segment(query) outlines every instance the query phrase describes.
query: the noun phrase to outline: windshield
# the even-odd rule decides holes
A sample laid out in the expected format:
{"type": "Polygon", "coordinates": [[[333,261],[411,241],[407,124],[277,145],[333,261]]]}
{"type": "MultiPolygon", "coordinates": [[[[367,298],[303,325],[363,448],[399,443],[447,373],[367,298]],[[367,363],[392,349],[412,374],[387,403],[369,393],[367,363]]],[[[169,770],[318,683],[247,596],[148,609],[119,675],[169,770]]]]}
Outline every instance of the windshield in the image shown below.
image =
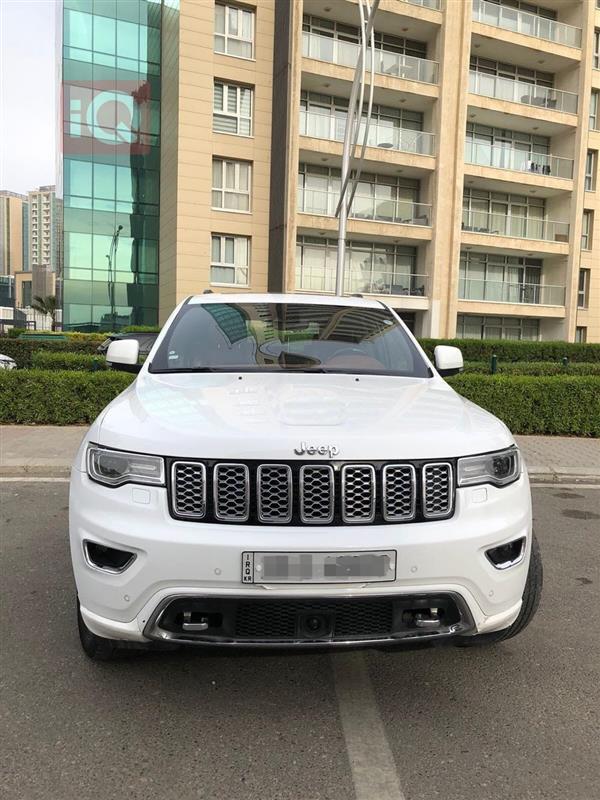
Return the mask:
{"type": "Polygon", "coordinates": [[[197,372],[208,371],[315,372],[411,376],[423,378],[431,377],[431,372],[402,326],[387,309],[299,303],[211,303],[184,305],[167,332],[149,368],[149,372],[197,372]]]}

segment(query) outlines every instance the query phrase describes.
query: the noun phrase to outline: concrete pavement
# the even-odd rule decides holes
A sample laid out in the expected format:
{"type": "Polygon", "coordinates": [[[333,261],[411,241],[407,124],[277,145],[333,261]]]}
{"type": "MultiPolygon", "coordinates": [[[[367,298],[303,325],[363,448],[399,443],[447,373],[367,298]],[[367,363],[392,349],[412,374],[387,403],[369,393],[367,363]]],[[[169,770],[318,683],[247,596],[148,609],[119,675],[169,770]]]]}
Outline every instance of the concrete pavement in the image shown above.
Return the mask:
{"type": "Polygon", "coordinates": [[[308,653],[186,650],[145,654],[109,664],[91,664],[78,647],[75,614],[75,594],[67,541],[67,486],[58,482],[0,483],[0,520],[7,533],[1,539],[3,595],[0,611],[2,694],[0,717],[2,792],[6,800],[417,800],[590,800],[598,795],[600,771],[597,749],[598,732],[600,641],[591,613],[599,604],[600,489],[576,490],[553,486],[533,491],[533,511],[545,569],[545,585],[539,612],[524,633],[500,645],[473,649],[431,648],[308,653]]]}
{"type": "MultiPolygon", "coordinates": [[[[0,426],[0,477],[23,477],[28,476],[51,477],[67,477],[76,451],[86,430],[85,426],[16,426],[0,426]]],[[[516,436],[526,462],[533,482],[537,483],[600,483],[600,439],[535,436],[516,436]]]]}

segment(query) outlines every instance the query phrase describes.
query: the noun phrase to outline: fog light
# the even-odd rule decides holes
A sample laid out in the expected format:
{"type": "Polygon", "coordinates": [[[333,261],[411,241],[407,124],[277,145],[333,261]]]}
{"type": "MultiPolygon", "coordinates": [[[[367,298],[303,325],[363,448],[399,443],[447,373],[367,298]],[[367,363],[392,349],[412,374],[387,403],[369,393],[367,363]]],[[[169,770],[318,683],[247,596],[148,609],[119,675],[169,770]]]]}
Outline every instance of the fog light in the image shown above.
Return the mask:
{"type": "Polygon", "coordinates": [[[87,564],[97,569],[112,573],[122,573],[132,564],[136,557],[135,553],[110,547],[86,540],[84,543],[84,552],[87,564]]]}
{"type": "Polygon", "coordinates": [[[490,549],[485,552],[488,559],[494,567],[500,570],[506,569],[519,563],[524,557],[526,541],[525,536],[508,543],[490,549]]]}

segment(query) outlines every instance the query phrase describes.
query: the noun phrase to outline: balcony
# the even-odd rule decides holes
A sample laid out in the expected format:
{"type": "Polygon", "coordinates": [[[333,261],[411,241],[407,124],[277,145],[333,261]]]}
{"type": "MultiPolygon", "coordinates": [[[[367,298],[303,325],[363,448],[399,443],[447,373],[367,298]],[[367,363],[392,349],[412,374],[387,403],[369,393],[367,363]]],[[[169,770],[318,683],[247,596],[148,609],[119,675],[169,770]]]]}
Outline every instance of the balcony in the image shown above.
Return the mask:
{"type": "Polygon", "coordinates": [[[524,283],[516,283],[493,281],[482,279],[470,279],[460,278],[459,283],[459,299],[494,302],[540,305],[548,305],[565,306],[565,286],[547,285],[524,283]]]}
{"type": "Polygon", "coordinates": [[[511,216],[501,213],[463,210],[462,231],[502,236],[553,242],[567,243],[569,238],[569,224],[545,219],[529,217],[511,216]]]}
{"type": "Polygon", "coordinates": [[[470,72],[469,91],[475,94],[496,99],[572,114],[576,114],[578,105],[578,94],[536,85],[471,70],[470,72]]]}
{"type": "Polygon", "coordinates": [[[489,2],[485,0],[473,0],[473,20],[485,24],[501,28],[509,31],[542,39],[551,42],[581,49],[582,29],[514,8],[489,2]]]}
{"type": "Polygon", "coordinates": [[[440,0],[401,0],[413,5],[431,9],[436,10],[440,10],[440,0]]]}
{"type": "MultiPolygon", "coordinates": [[[[438,79],[438,62],[375,48],[375,71],[380,74],[430,84],[436,84],[438,79]]],[[[303,56],[355,69],[360,51],[360,46],[354,42],[343,41],[335,38],[303,31],[303,56]]],[[[370,48],[367,58],[367,64],[370,64],[370,48]]]]}
{"type": "Polygon", "coordinates": [[[531,174],[569,179],[573,178],[574,160],[548,154],[525,151],[506,145],[496,145],[466,140],[465,145],[465,163],[524,172],[531,174]]]}
{"type": "MultiPolygon", "coordinates": [[[[431,133],[376,123],[372,122],[369,127],[368,140],[368,146],[425,155],[433,155],[435,144],[435,135],[431,133]]],[[[346,116],[339,116],[300,109],[300,135],[343,142],[346,116]]],[[[364,135],[364,122],[362,123],[359,143],[364,135]]]]}
{"type": "MultiPolygon", "coordinates": [[[[431,226],[431,206],[427,204],[417,203],[407,200],[388,198],[378,198],[371,195],[362,195],[358,193],[354,196],[350,217],[354,219],[412,225],[431,226]]],[[[312,189],[298,187],[298,212],[333,217],[335,213],[339,198],[339,192],[312,189]]]]}
{"type": "MultiPolygon", "coordinates": [[[[344,294],[360,294],[413,297],[423,298],[427,296],[428,277],[423,274],[403,274],[395,272],[387,272],[378,270],[366,276],[358,272],[349,271],[347,264],[344,276],[344,294]]],[[[297,267],[295,290],[300,291],[334,294],[335,290],[336,276],[335,267],[318,267],[297,267]]]]}

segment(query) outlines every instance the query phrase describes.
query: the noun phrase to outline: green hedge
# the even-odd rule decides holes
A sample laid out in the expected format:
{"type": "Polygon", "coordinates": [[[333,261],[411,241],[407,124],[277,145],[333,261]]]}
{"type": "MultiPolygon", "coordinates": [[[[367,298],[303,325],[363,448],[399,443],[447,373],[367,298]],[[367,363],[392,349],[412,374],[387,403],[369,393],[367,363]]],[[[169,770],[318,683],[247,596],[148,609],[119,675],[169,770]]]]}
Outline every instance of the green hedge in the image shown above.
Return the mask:
{"type": "Polygon", "coordinates": [[[572,362],[600,362],[600,344],[589,344],[570,343],[559,341],[538,342],[503,340],[455,339],[420,339],[420,344],[431,359],[435,345],[447,345],[460,347],[465,361],[486,361],[495,353],[500,361],[551,361],[560,362],[565,355],[572,362]]]}
{"type": "Polygon", "coordinates": [[[129,385],[135,376],[129,373],[108,371],[92,373],[69,371],[14,370],[0,372],[0,423],[62,425],[91,423],[108,403],[129,385]]]}
{"type": "MultiPolygon", "coordinates": [[[[592,436],[600,436],[600,376],[535,376],[462,374],[450,378],[449,382],[459,393],[502,419],[514,433],[592,436]]],[[[107,371],[93,373],[73,371],[16,370],[12,371],[0,371],[0,422],[7,423],[65,425],[91,422],[109,402],[133,380],[134,376],[128,373],[107,371]]]]}
{"type": "Polygon", "coordinates": [[[31,367],[33,353],[40,351],[59,352],[65,353],[70,352],[93,354],[97,353],[98,342],[93,340],[63,340],[57,341],[45,340],[31,341],[15,339],[7,337],[0,337],[0,354],[8,356],[15,360],[19,368],[31,367]]]}
{"type": "Polygon", "coordinates": [[[88,371],[106,370],[108,368],[106,360],[103,356],[99,355],[95,356],[87,353],[65,352],[37,351],[32,354],[31,365],[32,369],[53,370],[65,370],[88,371]]]}
{"type": "Polygon", "coordinates": [[[122,333],[158,333],[162,330],[160,326],[129,325],[124,327],[119,331],[122,333]]]}
{"type": "MultiPolygon", "coordinates": [[[[562,363],[526,361],[522,362],[497,362],[497,374],[544,376],[577,375],[600,375],[600,362],[571,362],[565,367],[562,363]]],[[[470,362],[466,361],[464,367],[464,374],[490,374],[490,361],[470,362]]]]}
{"type": "Polygon", "coordinates": [[[503,420],[515,434],[546,434],[551,435],[600,436],[600,376],[564,376],[558,377],[536,376],[460,374],[447,379],[453,388],[465,397],[503,420]]]}

